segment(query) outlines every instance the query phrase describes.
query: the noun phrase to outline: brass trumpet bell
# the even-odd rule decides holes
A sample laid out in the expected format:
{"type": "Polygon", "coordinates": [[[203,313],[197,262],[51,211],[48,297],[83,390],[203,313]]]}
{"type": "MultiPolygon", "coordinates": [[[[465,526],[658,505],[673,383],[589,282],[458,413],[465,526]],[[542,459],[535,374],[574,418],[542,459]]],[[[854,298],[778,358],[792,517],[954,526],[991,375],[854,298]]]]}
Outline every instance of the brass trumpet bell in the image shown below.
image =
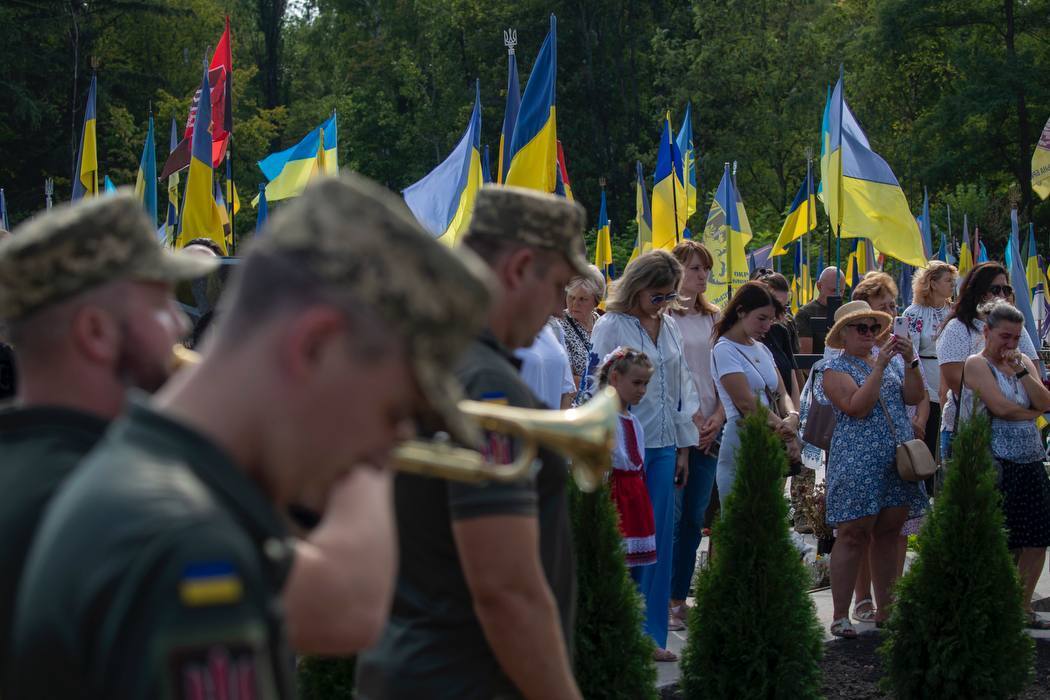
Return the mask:
{"type": "Polygon", "coordinates": [[[540,446],[555,450],[570,459],[572,475],[581,491],[592,492],[599,487],[611,467],[611,451],[615,440],[617,416],[620,410],[619,398],[611,388],[607,388],[583,406],[564,411],[527,409],[476,401],[463,401],[458,404],[460,411],[474,419],[482,429],[519,438],[521,451],[511,464],[494,464],[487,461],[479,452],[451,445],[446,442],[411,440],[398,445],[391,457],[391,465],[399,471],[466,482],[513,481],[527,477],[538,469],[537,457],[540,446]]]}

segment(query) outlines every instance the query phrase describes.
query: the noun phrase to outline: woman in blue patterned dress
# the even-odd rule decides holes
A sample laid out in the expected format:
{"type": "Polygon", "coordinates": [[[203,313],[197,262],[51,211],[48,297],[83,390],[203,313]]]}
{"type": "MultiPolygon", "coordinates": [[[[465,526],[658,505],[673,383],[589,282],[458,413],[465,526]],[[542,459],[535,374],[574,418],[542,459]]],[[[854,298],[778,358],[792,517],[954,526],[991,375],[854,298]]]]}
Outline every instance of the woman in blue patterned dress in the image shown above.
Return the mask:
{"type": "Polygon", "coordinates": [[[848,616],[855,581],[864,551],[868,551],[877,610],[875,617],[876,625],[888,618],[896,572],[897,538],[906,519],[924,511],[928,501],[919,484],[901,480],[895,466],[896,444],[912,438],[912,426],[904,404],[916,405],[926,391],[910,339],[891,337],[873,353],[876,343],[888,335],[893,317],[873,309],[864,301],[853,301],[839,308],[825,344],[843,350],[843,354],[828,363],[823,376],[823,391],[834,408],[837,421],[831,444],[827,473],[827,521],[839,529],[831,558],[831,577],[834,611],[831,634],[851,638],[857,636],[848,616]]]}

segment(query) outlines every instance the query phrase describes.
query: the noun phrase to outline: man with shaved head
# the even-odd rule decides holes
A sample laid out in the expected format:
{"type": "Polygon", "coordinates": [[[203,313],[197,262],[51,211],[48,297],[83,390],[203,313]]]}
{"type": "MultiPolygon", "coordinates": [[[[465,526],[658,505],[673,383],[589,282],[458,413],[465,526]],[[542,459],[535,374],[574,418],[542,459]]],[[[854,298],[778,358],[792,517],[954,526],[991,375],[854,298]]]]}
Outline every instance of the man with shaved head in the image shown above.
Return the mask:
{"type": "Polygon", "coordinates": [[[813,352],[814,344],[813,338],[814,334],[811,321],[815,317],[827,318],[828,314],[827,298],[831,296],[841,296],[844,291],[844,276],[838,268],[831,266],[822,271],[817,282],[818,297],[801,308],[794,318],[797,326],[800,343],[800,349],[803,354],[809,354],[813,352]]]}

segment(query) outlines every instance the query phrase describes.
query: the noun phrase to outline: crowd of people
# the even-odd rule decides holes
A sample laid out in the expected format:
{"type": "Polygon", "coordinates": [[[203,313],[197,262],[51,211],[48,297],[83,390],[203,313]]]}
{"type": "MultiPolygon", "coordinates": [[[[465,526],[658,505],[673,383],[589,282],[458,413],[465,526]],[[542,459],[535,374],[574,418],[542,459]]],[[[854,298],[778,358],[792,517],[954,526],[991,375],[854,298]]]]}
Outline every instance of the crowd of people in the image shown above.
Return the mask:
{"type": "MultiPolygon", "coordinates": [[[[887,274],[874,271],[857,282],[846,304],[842,272],[830,267],[818,277],[818,298],[792,316],[787,278],[761,268],[720,309],[705,298],[714,258],[695,240],[636,256],[612,285],[585,257],[582,208],[563,198],[495,185],[481,190],[463,243],[452,251],[423,232],[395,195],[360,177],[324,178],[277,213],[240,263],[202,338],[199,363],[177,370],[172,349],[192,334],[174,287],[215,270],[213,251],[161,249],[137,200],[128,193],[57,207],[26,222],[0,243],[0,338],[13,349],[18,370],[14,401],[0,415],[0,695],[16,698],[204,697],[221,685],[230,697],[294,697],[294,654],[357,655],[357,695],[366,700],[409,698],[579,698],[571,661],[576,582],[563,457],[541,449],[539,469],[525,480],[478,483],[382,470],[405,437],[443,432],[494,462],[512,460],[516,442],[508,435],[482,432],[456,408],[460,398],[547,410],[581,405],[608,386],[621,402],[608,489],[619,514],[625,560],[644,605],[644,632],[653,640],[655,661],[675,661],[667,633],[684,628],[703,529],[716,504],[734,491],[742,417],[759,412],[784,445],[796,505],[820,473],[827,474],[826,520],[836,531],[831,570],[835,636],[856,637],[854,622],[883,624],[904,565],[907,539],[930,506],[937,482],[906,479],[894,463],[897,445],[918,437],[933,457],[946,458],[959,422],[976,410],[988,413],[1009,540],[1029,602],[1050,545],[1050,488],[1038,418],[1050,409],[1044,374],[1001,264],[978,264],[959,285],[955,267],[934,261],[914,277],[914,303],[897,319],[898,288],[887,274]],[[825,445],[804,443],[806,423],[822,410],[835,422],[825,445]],[[823,346],[823,358],[808,370],[797,361],[823,346]]],[[[813,531],[795,508],[795,529],[813,531]]],[[[1049,626],[1029,609],[1030,626],[1049,626]]]]}

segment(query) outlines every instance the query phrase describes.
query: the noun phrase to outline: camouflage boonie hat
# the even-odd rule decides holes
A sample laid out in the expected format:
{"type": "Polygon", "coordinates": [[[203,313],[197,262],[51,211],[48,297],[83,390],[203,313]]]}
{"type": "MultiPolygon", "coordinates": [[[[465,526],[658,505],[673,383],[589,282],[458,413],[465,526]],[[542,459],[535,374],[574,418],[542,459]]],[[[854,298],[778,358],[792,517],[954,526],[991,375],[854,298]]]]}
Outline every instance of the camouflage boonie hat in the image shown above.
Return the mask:
{"type": "Polygon", "coordinates": [[[127,188],[115,194],[57,206],[36,216],[19,226],[0,243],[0,319],[18,321],[44,308],[106,283],[122,279],[168,282],[190,279],[206,274],[217,266],[217,260],[163,248],[157,240],[155,231],[142,205],[127,188]]]}
{"type": "Polygon", "coordinates": [[[478,193],[469,227],[466,235],[470,237],[494,237],[517,240],[526,245],[562,253],[578,275],[589,275],[589,267],[583,235],[586,215],[582,206],[563,197],[517,187],[486,185],[478,193]]]}
{"type": "Polygon", "coordinates": [[[340,176],[316,179],[299,198],[280,209],[268,222],[248,257],[257,252],[291,255],[306,274],[342,292],[405,341],[418,386],[430,408],[454,437],[466,444],[476,445],[481,435],[477,427],[458,410],[457,405],[465,396],[453,372],[462,353],[485,324],[490,298],[490,277],[486,266],[469,251],[453,251],[424,230],[398,196],[374,182],[356,174],[345,173],[340,176]]]}

